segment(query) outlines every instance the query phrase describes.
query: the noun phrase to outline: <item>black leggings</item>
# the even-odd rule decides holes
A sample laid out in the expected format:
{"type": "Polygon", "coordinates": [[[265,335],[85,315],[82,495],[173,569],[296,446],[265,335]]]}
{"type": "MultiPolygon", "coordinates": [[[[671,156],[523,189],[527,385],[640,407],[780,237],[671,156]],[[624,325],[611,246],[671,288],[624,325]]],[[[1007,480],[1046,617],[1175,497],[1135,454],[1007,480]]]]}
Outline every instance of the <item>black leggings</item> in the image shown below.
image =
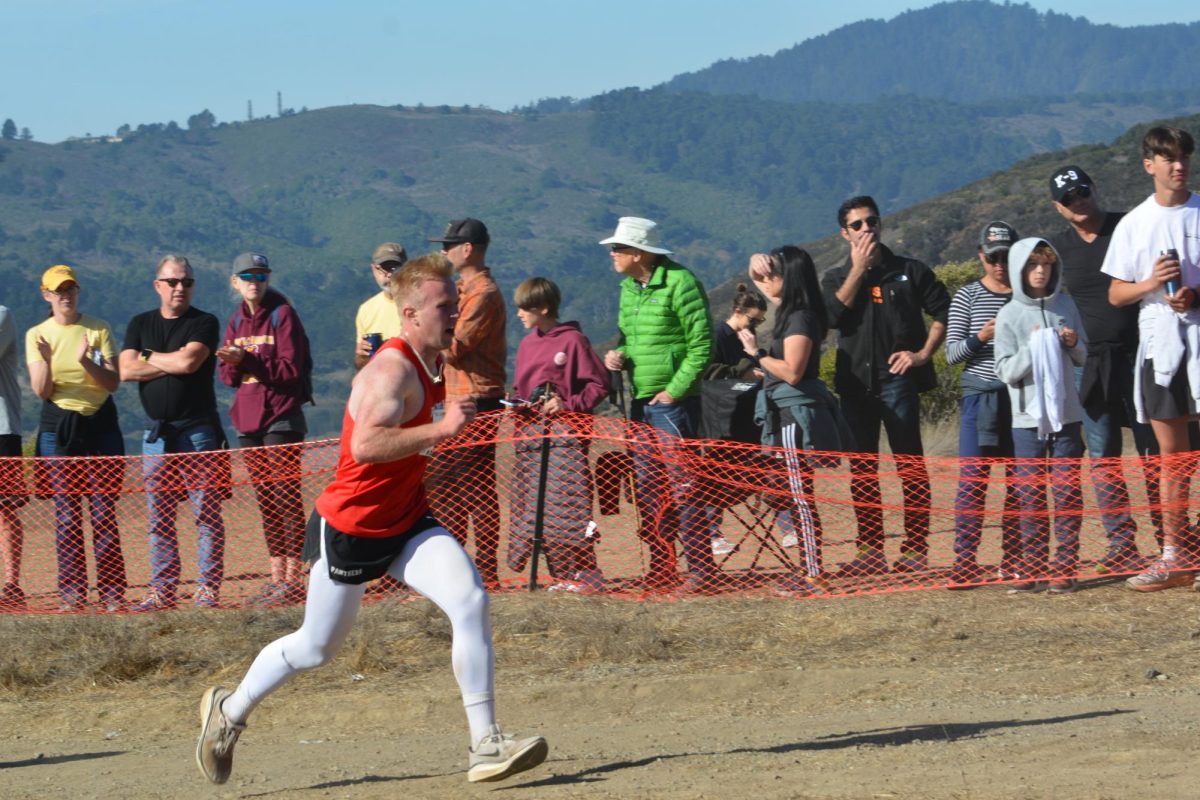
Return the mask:
{"type": "Polygon", "coordinates": [[[259,508],[268,552],[271,558],[301,558],[306,520],[305,520],[301,487],[301,448],[293,447],[264,450],[256,449],[265,446],[295,444],[304,440],[304,433],[289,431],[255,435],[238,435],[240,448],[250,448],[244,455],[244,461],[254,487],[259,508]]]}

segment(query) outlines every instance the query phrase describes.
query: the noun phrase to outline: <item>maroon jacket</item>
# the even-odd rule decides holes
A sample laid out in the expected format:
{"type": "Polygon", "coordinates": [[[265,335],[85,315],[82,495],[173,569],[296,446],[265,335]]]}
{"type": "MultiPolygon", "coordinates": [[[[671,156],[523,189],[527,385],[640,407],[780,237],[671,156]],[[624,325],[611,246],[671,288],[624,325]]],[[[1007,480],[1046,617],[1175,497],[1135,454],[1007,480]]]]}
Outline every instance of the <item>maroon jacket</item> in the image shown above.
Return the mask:
{"type": "Polygon", "coordinates": [[[222,343],[239,345],[245,352],[243,360],[236,365],[219,362],[219,375],[222,382],[237,389],[230,412],[230,417],[236,430],[242,434],[260,433],[278,420],[300,411],[304,401],[301,371],[306,357],[306,339],[302,323],[285,296],[274,289],[269,289],[262,304],[251,317],[245,302],[241,303],[226,327],[222,343]]]}
{"type": "Polygon", "coordinates": [[[553,383],[567,411],[587,412],[592,410],[609,392],[608,372],[576,322],[562,322],[543,335],[538,329],[532,329],[521,342],[516,355],[513,389],[517,399],[527,400],[536,388],[547,382],[553,383]]]}

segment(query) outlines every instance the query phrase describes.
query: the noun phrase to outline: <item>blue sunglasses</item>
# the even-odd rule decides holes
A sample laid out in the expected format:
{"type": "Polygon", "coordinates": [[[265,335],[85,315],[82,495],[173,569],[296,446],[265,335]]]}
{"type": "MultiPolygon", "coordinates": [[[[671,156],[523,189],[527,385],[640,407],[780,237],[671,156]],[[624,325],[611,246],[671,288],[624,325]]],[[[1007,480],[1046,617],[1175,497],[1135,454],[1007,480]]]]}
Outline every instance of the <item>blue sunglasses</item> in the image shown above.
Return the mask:
{"type": "Polygon", "coordinates": [[[242,272],[237,274],[237,277],[241,280],[247,282],[263,282],[269,279],[269,272],[242,272]]]}

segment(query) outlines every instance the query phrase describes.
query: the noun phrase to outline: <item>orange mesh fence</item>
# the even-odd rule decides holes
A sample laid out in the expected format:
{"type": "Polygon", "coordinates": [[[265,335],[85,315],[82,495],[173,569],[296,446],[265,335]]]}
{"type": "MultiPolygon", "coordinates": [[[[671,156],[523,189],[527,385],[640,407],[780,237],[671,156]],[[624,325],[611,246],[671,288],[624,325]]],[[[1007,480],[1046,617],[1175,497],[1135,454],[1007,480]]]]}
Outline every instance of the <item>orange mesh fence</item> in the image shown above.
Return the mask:
{"type": "MultiPolygon", "coordinates": [[[[1007,460],[829,454],[712,440],[680,440],[638,423],[578,413],[546,417],[512,411],[480,416],[463,434],[437,448],[426,479],[434,514],[471,552],[489,589],[618,594],[642,599],[719,592],[821,596],[1133,574],[1159,553],[1163,526],[1177,533],[1183,554],[1200,553],[1191,539],[1185,497],[1196,454],[1160,459],[1007,460]]],[[[178,583],[177,602],[190,603],[202,584],[214,585],[221,606],[240,606],[270,582],[271,559],[297,557],[314,500],[332,476],[339,448],[336,439],[276,447],[148,457],[0,459],[0,554],[9,602],[18,582],[24,603],[11,602],[7,610],[37,612],[128,608],[149,590],[153,569],[178,583]]],[[[381,583],[368,591],[375,598],[404,591],[381,583]]]]}

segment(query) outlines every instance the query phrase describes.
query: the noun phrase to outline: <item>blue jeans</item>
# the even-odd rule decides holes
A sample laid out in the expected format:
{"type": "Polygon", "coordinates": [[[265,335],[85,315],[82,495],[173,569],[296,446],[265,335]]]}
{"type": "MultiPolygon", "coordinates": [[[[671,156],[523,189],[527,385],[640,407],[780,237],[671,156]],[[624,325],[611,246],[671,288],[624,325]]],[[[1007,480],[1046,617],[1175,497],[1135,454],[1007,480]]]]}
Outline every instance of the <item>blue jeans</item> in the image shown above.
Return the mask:
{"type": "Polygon", "coordinates": [[[217,589],[223,580],[225,532],[221,511],[223,489],[217,488],[223,479],[217,458],[200,456],[165,456],[172,453],[195,453],[218,450],[221,436],[212,425],[202,424],[161,436],[154,442],[147,442],[149,431],[143,435],[143,459],[144,481],[148,497],[151,574],[151,587],[172,599],[180,581],[181,567],[176,528],[177,508],[181,491],[186,491],[192,507],[198,538],[199,584],[217,589]]]}
{"type": "MultiPolygon", "coordinates": [[[[983,523],[986,497],[992,465],[977,461],[981,459],[1013,457],[1011,418],[1007,413],[998,432],[1000,441],[997,446],[981,446],[978,440],[977,417],[981,395],[968,395],[961,398],[959,443],[960,475],[955,504],[955,565],[965,569],[977,565],[977,554],[983,523]]],[[[1020,529],[1017,514],[1017,496],[1010,466],[1005,466],[1005,492],[1001,526],[1001,566],[1004,567],[1019,550],[1020,529]]],[[[1001,399],[1007,408],[1007,394],[1001,399]]]]}
{"type": "MultiPolygon", "coordinates": [[[[1130,423],[1136,449],[1139,457],[1156,456],[1160,452],[1151,426],[1136,421],[1136,412],[1133,396],[1127,395],[1117,399],[1096,417],[1091,416],[1085,407],[1083,425],[1088,455],[1091,459],[1091,477],[1094,487],[1097,505],[1101,510],[1101,520],[1109,540],[1109,551],[1135,548],[1136,525],[1128,510],[1130,503],[1127,487],[1120,463],[1107,460],[1120,457],[1123,453],[1123,438],[1120,417],[1122,412],[1130,423]]],[[[1157,466],[1153,460],[1143,460],[1143,469],[1152,522],[1160,538],[1162,529],[1160,484],[1157,466]]],[[[1075,367],[1076,387],[1082,382],[1083,367],[1075,367]]]]}
{"type": "Polygon", "coordinates": [[[672,404],[648,405],[646,399],[636,399],[631,402],[630,419],[648,424],[662,434],[656,442],[641,442],[630,449],[635,465],[635,486],[639,506],[654,515],[654,521],[646,538],[651,548],[652,572],[656,557],[660,560],[668,556],[655,550],[668,542],[669,530],[675,520],[690,573],[705,581],[715,576],[717,569],[712,556],[710,527],[706,509],[701,500],[693,496],[691,484],[686,472],[680,465],[683,455],[679,450],[678,439],[694,437],[698,427],[700,411],[699,398],[689,397],[672,404]],[[664,487],[670,485],[671,499],[663,498],[664,487]],[[656,454],[665,450],[665,462],[656,454]]]}
{"type": "Polygon", "coordinates": [[[1013,478],[1021,511],[1021,557],[1018,569],[1022,578],[1033,579],[1050,575],[1073,576],[1077,570],[1082,506],[1081,472],[1083,448],[1080,432],[1081,424],[1077,422],[1064,425],[1061,431],[1043,440],[1038,438],[1036,428],[1013,428],[1014,455],[1018,460],[1014,467],[1013,478]],[[1049,554],[1049,516],[1046,493],[1047,478],[1050,483],[1055,505],[1054,526],[1057,543],[1052,569],[1049,554]]]}
{"type": "MultiPolygon", "coordinates": [[[[920,407],[919,394],[909,378],[898,375],[881,379],[879,393],[874,395],[855,395],[847,392],[841,396],[842,411],[853,433],[855,452],[878,453],[881,423],[886,432],[891,450],[896,455],[923,456],[920,423],[920,407]]],[[[922,459],[897,462],[903,492],[905,536],[901,551],[919,556],[927,556],[930,519],[931,490],[928,472],[922,459]]],[[[857,544],[861,548],[882,549],[885,541],[877,460],[850,457],[851,490],[858,530],[857,544]]]]}
{"type": "MultiPolygon", "coordinates": [[[[88,497],[99,595],[103,601],[123,601],[127,581],[115,506],[123,474],[123,463],[117,460],[86,461],[52,458],[47,462],[51,489],[54,494],[55,518],[55,541],[58,575],[58,592],[62,600],[87,600],[88,581],[83,524],[83,497],[88,497]]],[[[85,436],[83,456],[124,456],[122,433],[115,431],[85,436]]],[[[42,455],[52,456],[56,448],[56,432],[43,430],[38,432],[38,450],[42,455]]]]}

